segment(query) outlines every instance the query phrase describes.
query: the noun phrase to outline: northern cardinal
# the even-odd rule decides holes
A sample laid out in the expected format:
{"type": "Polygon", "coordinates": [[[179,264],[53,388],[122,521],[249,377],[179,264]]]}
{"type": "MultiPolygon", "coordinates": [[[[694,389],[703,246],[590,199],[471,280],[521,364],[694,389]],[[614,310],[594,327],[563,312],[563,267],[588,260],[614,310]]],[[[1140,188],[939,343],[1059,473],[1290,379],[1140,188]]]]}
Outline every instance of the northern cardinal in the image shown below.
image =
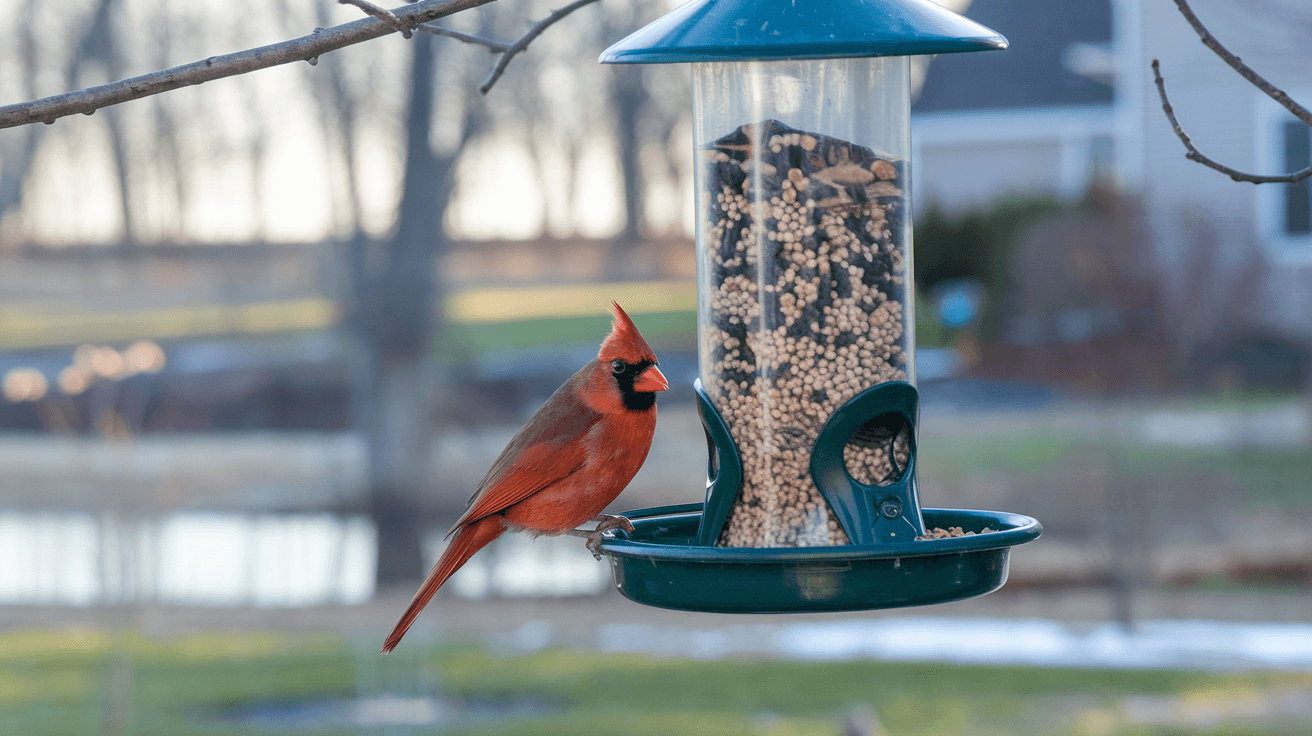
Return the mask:
{"type": "Polygon", "coordinates": [[[624,489],[642,465],[650,449],[657,416],[655,392],[668,390],[668,382],[657,366],[657,358],[626,313],[612,301],[614,320],[597,356],[562,385],[512,439],[475,490],[466,510],[446,536],[453,538],[385,642],[382,652],[392,651],[433,595],[472,555],[507,530],[523,530],[535,535],[571,534],[587,538],[587,546],[597,558],[602,532],[618,527],[633,531],[627,519],[599,513],[624,489]],[[588,521],[600,522],[595,531],[575,528],[588,521]]]}

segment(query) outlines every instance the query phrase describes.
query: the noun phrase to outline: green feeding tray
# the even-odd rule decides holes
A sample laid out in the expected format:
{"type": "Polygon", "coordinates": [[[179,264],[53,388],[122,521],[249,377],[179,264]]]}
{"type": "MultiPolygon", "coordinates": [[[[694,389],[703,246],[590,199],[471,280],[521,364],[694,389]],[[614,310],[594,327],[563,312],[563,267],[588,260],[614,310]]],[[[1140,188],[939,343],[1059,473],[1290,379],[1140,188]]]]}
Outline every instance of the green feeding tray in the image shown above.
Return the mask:
{"type": "Polygon", "coordinates": [[[781,613],[885,609],[947,602],[982,595],[999,589],[1006,581],[1010,547],[1036,539],[1043,529],[1035,519],[1017,514],[975,510],[923,509],[926,526],[944,528],[959,526],[965,531],[998,530],[989,533],[928,541],[812,548],[733,548],[696,546],[695,539],[702,514],[702,503],[637,510],[627,514],[635,531],[603,542],[600,550],[609,557],[616,584],[622,594],[641,604],[680,610],[732,613],[781,613]]]}
{"type": "Polygon", "coordinates": [[[812,453],[811,476],[854,544],[822,547],[756,548],[715,546],[743,477],[737,449],[727,427],[697,380],[694,385],[709,450],[707,502],[637,510],[625,514],[635,527],[631,535],[620,531],[602,542],[599,550],[609,557],[617,587],[627,597],[642,604],[689,611],[775,613],[881,609],[940,603],[982,595],[1000,588],[1006,581],[1010,547],[1037,539],[1043,529],[1037,520],[1018,514],[986,511],[920,508],[915,480],[916,444],[909,446],[909,460],[897,479],[885,486],[869,486],[853,479],[842,463],[842,449],[848,439],[873,422],[899,421],[914,429],[918,418],[918,392],[906,382],[888,382],[869,388],[839,408],[820,431],[812,453]],[[916,541],[928,529],[956,527],[973,535],[916,541]]]}

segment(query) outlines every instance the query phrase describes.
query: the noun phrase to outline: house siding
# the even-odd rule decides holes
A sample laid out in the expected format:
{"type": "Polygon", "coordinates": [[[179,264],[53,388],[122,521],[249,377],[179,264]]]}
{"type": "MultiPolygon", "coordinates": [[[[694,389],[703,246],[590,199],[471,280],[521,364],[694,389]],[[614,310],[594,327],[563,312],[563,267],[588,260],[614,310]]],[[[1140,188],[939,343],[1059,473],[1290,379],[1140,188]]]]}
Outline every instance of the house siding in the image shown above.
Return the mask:
{"type": "Polygon", "coordinates": [[[931,205],[951,214],[986,208],[1006,198],[1029,196],[1052,196],[1073,200],[1083,195],[1098,164],[1098,146],[1113,135],[1113,117],[1110,105],[1025,109],[1009,109],[913,115],[912,133],[913,161],[913,205],[918,215],[931,205]]]}
{"type": "MultiPolygon", "coordinates": [[[[1159,59],[1168,94],[1180,124],[1203,154],[1232,168],[1254,173],[1275,173],[1271,152],[1262,149],[1272,138],[1260,129],[1270,118],[1268,99],[1206,48],[1173,3],[1118,0],[1118,12],[1139,16],[1143,45],[1118,48],[1133,61],[1120,66],[1141,79],[1117,79],[1118,104],[1130,107],[1142,136],[1142,180],[1129,188],[1141,194],[1157,222],[1177,218],[1185,227],[1157,227],[1160,261],[1167,273],[1180,272],[1193,251],[1189,225],[1209,224],[1216,230],[1225,264],[1238,269],[1255,247],[1262,248],[1273,268],[1263,294],[1257,296],[1259,321],[1301,339],[1312,339],[1312,248],[1291,248],[1270,238],[1270,221],[1278,215],[1267,202],[1279,193],[1277,186],[1240,183],[1185,158],[1185,150],[1162,110],[1150,66],[1152,59],[1159,59]]],[[[1225,46],[1273,83],[1293,91],[1307,87],[1312,66],[1306,51],[1312,44],[1312,3],[1290,0],[1267,0],[1259,4],[1237,3],[1226,0],[1192,0],[1194,12],[1225,46]]]]}

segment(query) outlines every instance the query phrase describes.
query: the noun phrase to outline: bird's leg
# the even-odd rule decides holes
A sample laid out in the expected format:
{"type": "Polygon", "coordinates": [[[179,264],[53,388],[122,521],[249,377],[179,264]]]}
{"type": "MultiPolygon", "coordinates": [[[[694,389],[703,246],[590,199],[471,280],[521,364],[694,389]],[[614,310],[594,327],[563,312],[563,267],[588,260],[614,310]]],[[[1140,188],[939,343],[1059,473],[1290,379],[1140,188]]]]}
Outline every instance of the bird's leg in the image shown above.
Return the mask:
{"type": "Polygon", "coordinates": [[[601,556],[599,548],[604,535],[604,531],[577,529],[571,529],[564,532],[569,535],[583,538],[587,540],[585,544],[588,551],[592,553],[595,559],[601,560],[601,556]]]}
{"type": "Polygon", "coordinates": [[[601,560],[600,544],[606,532],[618,528],[630,533],[635,530],[628,519],[622,516],[600,514],[591,520],[599,522],[597,527],[593,530],[576,529],[566,530],[566,534],[583,538],[587,540],[585,545],[597,560],[601,560]]]}

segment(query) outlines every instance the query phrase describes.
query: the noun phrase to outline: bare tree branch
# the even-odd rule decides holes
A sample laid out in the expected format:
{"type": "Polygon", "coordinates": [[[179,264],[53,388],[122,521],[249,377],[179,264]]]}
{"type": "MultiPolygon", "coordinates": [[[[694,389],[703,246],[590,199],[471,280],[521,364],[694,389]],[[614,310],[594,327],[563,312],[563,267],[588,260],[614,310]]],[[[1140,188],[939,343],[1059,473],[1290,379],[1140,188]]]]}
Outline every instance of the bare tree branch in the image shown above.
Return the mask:
{"type": "MultiPolygon", "coordinates": [[[[1293,100],[1282,90],[1276,87],[1255,72],[1221,44],[1208,30],[1193,12],[1186,0],[1175,0],[1178,9],[1200,37],[1203,44],[1235,70],[1249,82],[1287,109],[1305,123],[1312,127],[1312,113],[1293,100]]],[[[1199,151],[1178,121],[1168,99],[1158,59],[1154,59],[1151,64],[1163,109],[1175,133],[1187,149],[1186,158],[1225,174],[1233,180],[1250,182],[1255,184],[1270,183],[1295,183],[1312,176],[1312,166],[1286,175],[1267,176],[1251,174],[1233,169],[1206,156],[1199,151]]]]}
{"type": "Polygon", "coordinates": [[[389,24],[407,39],[412,38],[412,25],[402,21],[398,16],[391,11],[366,0],[338,0],[338,4],[345,4],[355,6],[364,12],[389,24]]]}
{"type": "MultiPolygon", "coordinates": [[[[27,102],[0,107],[0,129],[41,122],[49,124],[59,118],[79,113],[89,115],[102,108],[188,86],[297,61],[315,62],[319,55],[390,34],[396,30],[390,23],[371,17],[324,29],[317,29],[314,34],[278,43],[203,60],[110,83],[27,102]]],[[[391,12],[404,23],[417,25],[489,3],[495,0],[422,0],[391,12]]]]}
{"type": "Polygon", "coordinates": [[[418,24],[415,29],[435,35],[450,37],[472,44],[486,46],[492,53],[501,53],[510,49],[510,44],[433,25],[429,24],[418,24]]]}
{"type": "Polygon", "coordinates": [[[1186,0],[1175,0],[1178,9],[1200,37],[1201,41],[1205,45],[1248,81],[1291,112],[1306,124],[1312,127],[1312,113],[1293,100],[1282,90],[1272,85],[1246,65],[1235,55],[1214,38],[1193,12],[1186,0]]]}
{"type": "Polygon", "coordinates": [[[1167,97],[1164,80],[1160,72],[1159,60],[1154,59],[1151,64],[1164,110],[1175,132],[1187,149],[1186,158],[1202,164],[1227,175],[1235,181],[1247,181],[1255,184],[1266,183],[1294,183],[1312,176],[1312,167],[1285,175],[1269,176],[1254,175],[1238,171],[1213,160],[1198,151],[1188,134],[1183,130],[1176,117],[1167,97]]]}
{"type": "Polygon", "coordinates": [[[578,9],[597,0],[576,0],[563,8],[552,12],[550,16],[532,27],[528,32],[506,50],[479,90],[485,95],[502,75],[513,57],[517,54],[525,50],[532,41],[549,27],[578,9]]]}

